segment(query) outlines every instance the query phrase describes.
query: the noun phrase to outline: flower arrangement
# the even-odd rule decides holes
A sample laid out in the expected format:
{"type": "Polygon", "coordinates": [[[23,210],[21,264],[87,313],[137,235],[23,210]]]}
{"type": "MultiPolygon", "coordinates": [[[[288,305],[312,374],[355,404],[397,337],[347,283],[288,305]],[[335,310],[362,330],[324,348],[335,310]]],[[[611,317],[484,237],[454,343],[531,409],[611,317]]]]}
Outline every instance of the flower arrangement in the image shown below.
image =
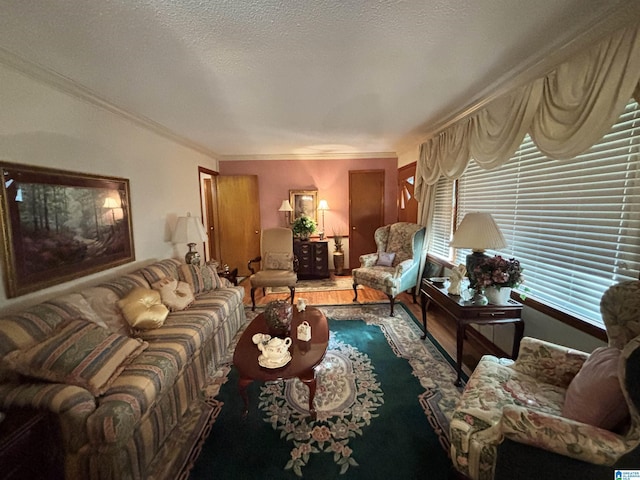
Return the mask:
{"type": "Polygon", "coordinates": [[[494,286],[498,289],[502,287],[514,288],[520,285],[523,281],[522,268],[520,262],[513,258],[508,260],[498,255],[491,258],[491,257],[484,259],[476,265],[473,272],[478,285],[482,287],[494,286]]]}
{"type": "Polygon", "coordinates": [[[314,220],[304,214],[296,219],[293,223],[292,228],[293,233],[297,236],[303,238],[308,238],[311,234],[315,232],[316,228],[316,224],[314,220]]]}
{"type": "Polygon", "coordinates": [[[336,252],[340,252],[342,251],[342,247],[343,235],[338,229],[338,231],[334,230],[333,232],[333,236],[335,249],[336,252]]]}

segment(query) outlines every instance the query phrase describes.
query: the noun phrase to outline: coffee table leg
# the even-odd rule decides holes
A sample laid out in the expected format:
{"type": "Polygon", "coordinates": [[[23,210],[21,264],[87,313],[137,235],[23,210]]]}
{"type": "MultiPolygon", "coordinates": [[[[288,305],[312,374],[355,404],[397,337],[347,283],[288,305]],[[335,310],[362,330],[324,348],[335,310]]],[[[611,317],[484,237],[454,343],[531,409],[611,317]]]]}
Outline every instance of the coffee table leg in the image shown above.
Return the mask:
{"type": "Polygon", "coordinates": [[[243,413],[243,417],[246,417],[248,413],[249,400],[247,390],[248,385],[254,381],[249,378],[240,378],[238,386],[239,386],[239,391],[244,403],[245,408],[243,413]]]}
{"type": "Polygon", "coordinates": [[[302,382],[306,384],[309,389],[309,408],[310,416],[312,420],[316,420],[317,416],[317,413],[314,406],[314,401],[317,385],[315,374],[315,370],[314,368],[309,376],[309,374],[300,376],[299,378],[302,382]]]}

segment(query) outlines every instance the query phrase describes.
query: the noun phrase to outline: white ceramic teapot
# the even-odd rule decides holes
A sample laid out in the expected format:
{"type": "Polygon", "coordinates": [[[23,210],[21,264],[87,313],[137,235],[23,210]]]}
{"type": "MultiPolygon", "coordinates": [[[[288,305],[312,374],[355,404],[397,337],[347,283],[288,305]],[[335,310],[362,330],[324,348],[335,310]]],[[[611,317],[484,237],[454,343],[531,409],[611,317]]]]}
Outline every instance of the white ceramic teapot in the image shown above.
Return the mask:
{"type": "Polygon", "coordinates": [[[267,361],[271,363],[279,363],[284,359],[289,352],[288,349],[292,342],[290,336],[283,339],[275,337],[271,339],[266,343],[258,343],[258,347],[267,361]]]}

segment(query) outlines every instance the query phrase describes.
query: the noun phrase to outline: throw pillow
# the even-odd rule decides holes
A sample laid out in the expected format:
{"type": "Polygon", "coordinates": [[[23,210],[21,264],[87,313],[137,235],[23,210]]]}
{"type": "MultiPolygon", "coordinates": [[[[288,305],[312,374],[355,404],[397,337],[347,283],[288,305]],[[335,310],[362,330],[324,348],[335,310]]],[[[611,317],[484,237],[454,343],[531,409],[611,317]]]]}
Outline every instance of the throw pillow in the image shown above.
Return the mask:
{"type": "Polygon", "coordinates": [[[141,287],[136,287],[125,297],[118,301],[118,305],[121,309],[127,322],[134,328],[141,329],[151,329],[158,328],[162,326],[169,312],[168,308],[162,304],[160,293],[158,291],[141,287]]]}
{"type": "Polygon", "coordinates": [[[214,289],[222,287],[222,283],[217,273],[216,263],[208,264],[203,266],[188,264],[181,265],[179,269],[180,279],[190,285],[194,294],[205,293],[214,289]]]}
{"type": "Polygon", "coordinates": [[[592,352],[568,387],[562,411],[561,416],[609,430],[616,429],[629,415],[629,410],[622,392],[618,375],[618,367],[621,351],[613,347],[600,347],[592,352]]]}
{"type": "Polygon", "coordinates": [[[178,311],[183,310],[189,306],[194,300],[194,295],[189,284],[166,276],[165,278],[153,284],[152,288],[160,292],[162,303],[168,307],[172,311],[178,311]]]}
{"type": "Polygon", "coordinates": [[[147,342],[119,335],[92,323],[81,320],[72,320],[56,332],[54,336],[24,351],[16,350],[5,356],[3,361],[8,367],[22,374],[44,380],[83,387],[96,396],[103,394],[127,364],[148,347],[147,342]]]}
{"type": "Polygon", "coordinates": [[[267,270],[292,270],[293,254],[289,252],[265,252],[264,269],[267,270]]]}
{"type": "Polygon", "coordinates": [[[376,265],[379,266],[391,267],[395,258],[395,253],[383,252],[379,252],[378,255],[378,259],[376,265]]]}

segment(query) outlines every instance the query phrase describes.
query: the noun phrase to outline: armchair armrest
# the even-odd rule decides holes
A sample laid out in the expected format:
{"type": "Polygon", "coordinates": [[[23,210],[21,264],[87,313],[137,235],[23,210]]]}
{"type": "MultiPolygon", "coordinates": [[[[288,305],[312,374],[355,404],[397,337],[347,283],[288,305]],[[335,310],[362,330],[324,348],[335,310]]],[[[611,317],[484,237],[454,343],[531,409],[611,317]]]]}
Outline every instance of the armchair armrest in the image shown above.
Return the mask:
{"type": "Polygon", "coordinates": [[[47,410],[58,415],[60,419],[60,425],[64,441],[68,445],[75,451],[87,442],[86,425],[86,420],[96,409],[96,399],[90,392],[81,387],[57,383],[27,383],[23,384],[0,384],[0,408],[5,409],[27,407],[39,410],[47,410]]]}
{"type": "Polygon", "coordinates": [[[515,370],[541,380],[546,383],[566,388],[578,372],[588,357],[588,353],[566,347],[530,337],[524,337],[521,342],[518,357],[513,366],[515,370]]]}
{"type": "Polygon", "coordinates": [[[377,261],[378,257],[378,253],[369,253],[371,254],[366,254],[362,255],[359,257],[360,263],[360,268],[370,267],[374,266],[377,261]]]}
{"type": "Polygon", "coordinates": [[[248,269],[250,270],[251,274],[255,274],[256,272],[254,268],[252,266],[253,263],[257,263],[261,261],[261,256],[258,256],[253,259],[249,260],[248,265],[248,269]]]}
{"type": "Polygon", "coordinates": [[[400,278],[403,274],[404,272],[409,270],[414,264],[414,260],[412,259],[407,259],[397,265],[394,274],[394,278],[400,278]]]}
{"type": "Polygon", "coordinates": [[[504,406],[501,422],[501,429],[504,436],[514,441],[550,451],[562,455],[590,463],[601,465],[612,465],[621,457],[635,447],[631,442],[627,442],[623,437],[607,430],[558,416],[530,410],[524,407],[516,406],[504,406]]]}

